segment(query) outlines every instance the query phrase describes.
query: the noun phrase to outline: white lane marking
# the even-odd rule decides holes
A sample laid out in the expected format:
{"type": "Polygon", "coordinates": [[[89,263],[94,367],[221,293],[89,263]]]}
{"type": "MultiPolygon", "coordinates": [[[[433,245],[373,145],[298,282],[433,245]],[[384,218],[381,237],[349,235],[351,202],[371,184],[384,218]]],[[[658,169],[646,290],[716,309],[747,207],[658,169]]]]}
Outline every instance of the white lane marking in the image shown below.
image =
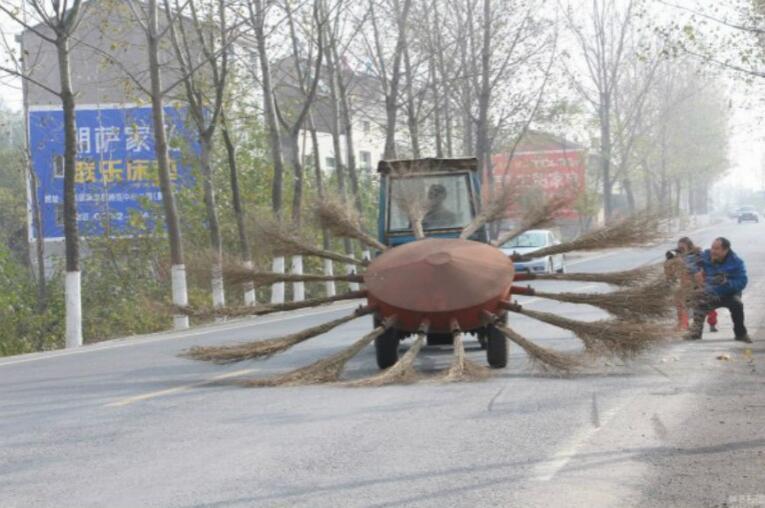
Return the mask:
{"type": "Polygon", "coordinates": [[[238,321],[227,325],[218,325],[206,326],[193,331],[161,333],[151,335],[116,339],[83,346],[72,350],[60,350],[42,353],[32,353],[21,358],[0,362],[0,367],[74,355],[120,348],[130,346],[154,343],[172,339],[192,337],[214,333],[230,331],[245,328],[328,313],[340,310],[355,308],[359,303],[353,303],[296,314],[284,315],[261,320],[257,318],[238,321]]]}
{"type": "Polygon", "coordinates": [[[620,403],[616,406],[599,414],[599,419],[600,425],[596,427],[588,427],[581,430],[564,446],[548,459],[536,465],[532,470],[531,478],[536,481],[543,482],[547,482],[553,479],[576,455],[578,451],[586,442],[590,440],[613,419],[613,417],[630,403],[631,399],[620,403]]]}
{"type": "Polygon", "coordinates": [[[191,389],[207,385],[225,379],[236,377],[255,372],[257,369],[251,368],[249,369],[244,369],[226,373],[198,382],[167,389],[150,392],[117,400],[106,404],[102,407],[122,407],[137,402],[160,397],[184,392],[191,389]]]}

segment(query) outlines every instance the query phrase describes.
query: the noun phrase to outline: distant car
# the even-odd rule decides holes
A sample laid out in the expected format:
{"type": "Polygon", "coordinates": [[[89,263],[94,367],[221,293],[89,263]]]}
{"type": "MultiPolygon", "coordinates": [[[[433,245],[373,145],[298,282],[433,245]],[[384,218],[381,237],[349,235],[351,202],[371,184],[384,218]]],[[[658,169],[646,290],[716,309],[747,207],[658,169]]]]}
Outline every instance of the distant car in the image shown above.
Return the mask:
{"type": "MultiPolygon", "coordinates": [[[[515,253],[522,255],[533,255],[533,251],[561,243],[553,231],[540,229],[538,230],[530,230],[519,236],[500,246],[501,250],[508,255],[515,253]]],[[[566,272],[565,258],[563,254],[559,254],[537,258],[524,262],[515,262],[514,267],[517,272],[541,273],[562,273],[566,272]]]]}
{"type": "Polygon", "coordinates": [[[750,206],[746,206],[738,209],[737,214],[737,219],[739,224],[743,222],[748,221],[759,222],[759,215],[755,208],[750,206]]]}

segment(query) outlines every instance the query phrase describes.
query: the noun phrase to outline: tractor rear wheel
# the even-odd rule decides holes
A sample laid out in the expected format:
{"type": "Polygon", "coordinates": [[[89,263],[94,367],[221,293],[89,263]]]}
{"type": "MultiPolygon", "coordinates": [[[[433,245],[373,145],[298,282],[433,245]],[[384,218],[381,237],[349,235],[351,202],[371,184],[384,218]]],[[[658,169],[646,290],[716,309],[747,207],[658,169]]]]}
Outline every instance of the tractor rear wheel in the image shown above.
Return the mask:
{"type": "Polygon", "coordinates": [[[380,369],[385,369],[390,367],[398,361],[398,350],[400,339],[398,332],[394,328],[390,328],[379,336],[375,338],[375,347],[377,364],[380,369]]]}
{"type": "Polygon", "coordinates": [[[486,329],[486,346],[487,361],[490,367],[495,368],[503,368],[507,366],[508,352],[507,338],[498,329],[493,326],[488,326],[486,329]]]}

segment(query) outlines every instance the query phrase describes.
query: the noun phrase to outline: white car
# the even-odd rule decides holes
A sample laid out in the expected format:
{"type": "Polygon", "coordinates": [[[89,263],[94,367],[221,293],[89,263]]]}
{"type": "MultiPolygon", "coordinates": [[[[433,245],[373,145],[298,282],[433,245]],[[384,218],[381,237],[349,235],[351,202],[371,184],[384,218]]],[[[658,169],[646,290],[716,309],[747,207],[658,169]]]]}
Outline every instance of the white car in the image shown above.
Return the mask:
{"type": "MultiPolygon", "coordinates": [[[[547,230],[540,229],[536,230],[530,230],[500,246],[501,250],[508,255],[515,253],[522,255],[529,255],[540,249],[561,243],[553,231],[547,230]]],[[[565,257],[562,253],[557,255],[550,255],[540,258],[535,258],[529,261],[519,262],[514,263],[515,270],[518,272],[541,273],[566,273],[565,257]]]]}

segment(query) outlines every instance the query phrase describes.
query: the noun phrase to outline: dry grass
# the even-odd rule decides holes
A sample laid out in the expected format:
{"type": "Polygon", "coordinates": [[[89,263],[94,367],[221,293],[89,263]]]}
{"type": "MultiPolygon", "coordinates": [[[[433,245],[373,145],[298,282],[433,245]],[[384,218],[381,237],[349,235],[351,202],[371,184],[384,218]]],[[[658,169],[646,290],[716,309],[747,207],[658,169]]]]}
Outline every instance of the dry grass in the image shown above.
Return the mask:
{"type": "Polygon", "coordinates": [[[562,293],[534,292],[535,296],[563,302],[592,305],[600,308],[622,319],[630,319],[634,320],[647,318],[656,319],[666,318],[674,312],[673,297],[672,289],[667,281],[662,279],[657,279],[648,284],[614,292],[602,293],[574,293],[566,292],[562,293]]]}
{"type": "Polygon", "coordinates": [[[636,286],[645,282],[657,276],[662,271],[662,263],[649,265],[626,271],[597,273],[581,273],[543,274],[535,275],[532,279],[541,280],[553,280],[572,281],[597,282],[621,286],[636,286]]]}
{"type": "Polygon", "coordinates": [[[524,350],[534,365],[538,366],[541,370],[563,373],[569,373],[583,366],[581,355],[560,352],[540,346],[532,342],[508,327],[499,324],[495,324],[496,328],[502,332],[507,338],[524,350]]]}
{"type": "Polygon", "coordinates": [[[611,248],[642,246],[662,240],[666,236],[661,230],[662,221],[661,217],[655,214],[645,212],[637,214],[608,226],[589,232],[573,240],[541,249],[534,252],[534,258],[576,251],[584,251],[611,248]]]}
{"type": "Polygon", "coordinates": [[[622,320],[603,320],[588,322],[573,320],[550,313],[522,309],[518,310],[510,309],[516,312],[538,320],[573,332],[584,344],[587,351],[593,354],[612,354],[624,358],[633,356],[656,344],[663,342],[672,337],[673,333],[669,327],[663,324],[637,322],[622,320]]]}
{"type": "Polygon", "coordinates": [[[360,387],[380,386],[392,384],[406,384],[416,381],[417,375],[414,369],[414,362],[425,341],[426,333],[420,333],[415,341],[409,349],[395,364],[384,371],[371,377],[353,381],[346,383],[347,386],[360,387]]]}
{"type": "Polygon", "coordinates": [[[507,242],[529,230],[542,227],[550,223],[554,218],[557,212],[569,204],[570,204],[570,198],[563,196],[555,196],[545,202],[540,206],[530,209],[521,220],[520,224],[512,230],[500,235],[498,239],[492,243],[496,246],[501,246],[507,242]]]}
{"type": "Polygon", "coordinates": [[[173,311],[193,317],[203,319],[210,319],[216,317],[227,317],[231,318],[264,315],[272,313],[313,307],[335,302],[340,301],[366,298],[367,293],[363,290],[359,291],[352,291],[329,297],[322,297],[293,302],[287,302],[280,304],[265,304],[253,306],[223,307],[214,308],[174,307],[173,311]]]}
{"type": "Polygon", "coordinates": [[[207,361],[219,364],[225,364],[258,358],[269,357],[275,354],[286,350],[300,343],[328,332],[337,327],[361,316],[371,313],[372,309],[368,307],[363,307],[358,309],[351,314],[289,335],[265,340],[261,340],[226,346],[195,346],[179,355],[183,357],[201,361],[207,361]]]}
{"type": "Polygon", "coordinates": [[[329,357],[317,361],[307,366],[282,374],[263,379],[246,379],[235,383],[247,387],[264,387],[305,385],[337,382],[347,362],[379,336],[387,329],[387,325],[378,327],[345,349],[329,357]]]}
{"type": "Polygon", "coordinates": [[[473,235],[476,231],[488,223],[503,219],[507,216],[509,207],[517,195],[517,188],[506,185],[495,190],[488,203],[483,206],[480,213],[464,228],[460,236],[461,239],[466,239],[473,235]]]}
{"type": "Polygon", "coordinates": [[[396,173],[396,177],[402,182],[406,181],[407,185],[402,185],[398,187],[397,192],[393,197],[397,206],[406,214],[410,221],[414,236],[418,239],[423,239],[425,236],[422,224],[424,218],[428,211],[427,194],[423,180],[415,178],[406,178],[407,173],[396,173]]]}
{"type": "Polygon", "coordinates": [[[336,236],[346,238],[350,238],[358,240],[370,247],[384,252],[388,248],[370,235],[363,231],[362,222],[358,213],[354,208],[335,199],[330,199],[317,202],[314,206],[314,212],[320,226],[326,229],[336,236]]]}
{"type": "Polygon", "coordinates": [[[470,381],[476,381],[485,379],[491,376],[491,371],[487,368],[473,362],[466,358],[462,333],[455,333],[453,342],[454,352],[453,362],[442,379],[447,382],[470,381]]]}

